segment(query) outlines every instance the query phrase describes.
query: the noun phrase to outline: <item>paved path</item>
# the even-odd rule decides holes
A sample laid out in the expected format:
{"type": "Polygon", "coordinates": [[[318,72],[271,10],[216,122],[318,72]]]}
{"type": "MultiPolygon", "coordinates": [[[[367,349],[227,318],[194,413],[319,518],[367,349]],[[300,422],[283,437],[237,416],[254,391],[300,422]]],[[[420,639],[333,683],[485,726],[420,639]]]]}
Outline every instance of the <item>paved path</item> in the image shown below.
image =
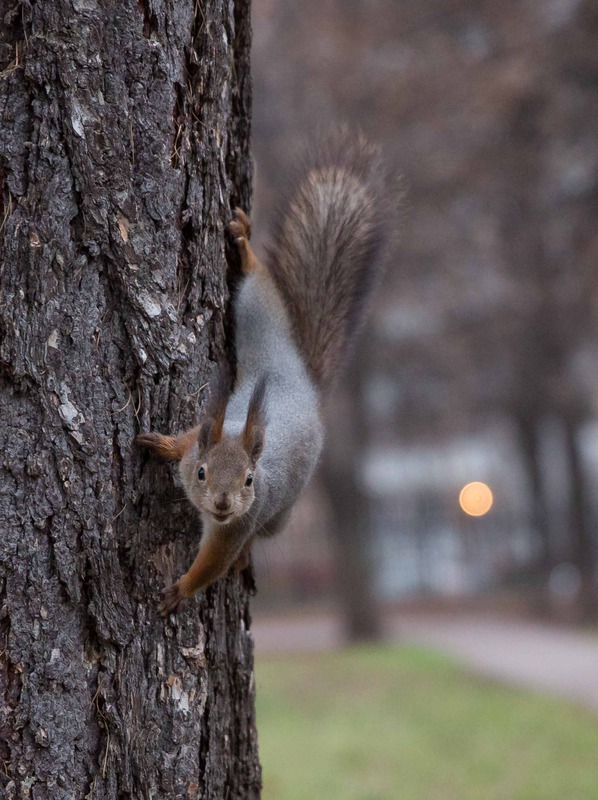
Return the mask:
{"type": "MultiPolygon", "coordinates": [[[[426,645],[448,654],[460,663],[476,672],[511,684],[539,690],[566,697],[598,712],[598,633],[585,633],[537,623],[507,620],[485,615],[450,615],[408,612],[394,615],[387,620],[387,628],[391,638],[401,641],[426,645]]],[[[256,615],[253,630],[258,652],[302,652],[342,647],[342,633],[339,620],[332,614],[279,617],[256,615]]]]}

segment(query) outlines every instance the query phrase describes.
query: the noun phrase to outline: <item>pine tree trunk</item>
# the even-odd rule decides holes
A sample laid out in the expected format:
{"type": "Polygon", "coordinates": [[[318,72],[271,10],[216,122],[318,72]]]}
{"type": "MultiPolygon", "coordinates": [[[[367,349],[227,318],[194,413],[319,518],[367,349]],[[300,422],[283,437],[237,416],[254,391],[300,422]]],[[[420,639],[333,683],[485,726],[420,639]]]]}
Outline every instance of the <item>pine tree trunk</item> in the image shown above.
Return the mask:
{"type": "Polygon", "coordinates": [[[224,226],[234,205],[248,206],[250,175],[248,151],[250,100],[248,3],[217,0],[48,0],[36,3],[4,3],[0,48],[1,160],[0,450],[1,454],[0,519],[0,797],[42,800],[243,799],[259,797],[261,780],[257,754],[247,577],[228,577],[166,622],[155,612],[161,589],[187,568],[199,542],[199,520],[186,504],[170,470],[134,448],[133,439],[140,430],[178,431],[198,418],[204,382],[227,351],[225,324],[228,299],[224,226]]]}

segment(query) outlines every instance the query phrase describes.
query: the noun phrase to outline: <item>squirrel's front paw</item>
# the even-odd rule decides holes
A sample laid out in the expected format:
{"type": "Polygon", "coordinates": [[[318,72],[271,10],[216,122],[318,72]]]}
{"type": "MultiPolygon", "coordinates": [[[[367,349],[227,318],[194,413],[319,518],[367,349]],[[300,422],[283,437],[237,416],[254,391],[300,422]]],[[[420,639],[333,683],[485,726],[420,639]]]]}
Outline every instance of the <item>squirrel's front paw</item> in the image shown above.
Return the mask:
{"type": "Polygon", "coordinates": [[[153,432],[146,433],[141,433],[136,436],[135,441],[137,445],[142,447],[146,447],[150,449],[155,450],[159,444],[160,440],[165,437],[157,433],[153,432]]]}
{"type": "Polygon", "coordinates": [[[251,235],[251,224],[249,219],[243,210],[237,207],[234,211],[234,218],[229,224],[229,230],[237,243],[239,239],[249,239],[251,235]]]}
{"type": "Polygon", "coordinates": [[[178,582],[163,591],[162,596],[162,600],[158,608],[160,615],[165,617],[172,613],[176,613],[179,609],[186,598],[184,596],[181,591],[178,582]]]}
{"type": "Polygon", "coordinates": [[[177,446],[177,440],[170,436],[166,436],[155,432],[143,433],[137,435],[135,441],[137,445],[151,450],[154,454],[163,459],[168,460],[180,460],[181,454],[177,446]]]}

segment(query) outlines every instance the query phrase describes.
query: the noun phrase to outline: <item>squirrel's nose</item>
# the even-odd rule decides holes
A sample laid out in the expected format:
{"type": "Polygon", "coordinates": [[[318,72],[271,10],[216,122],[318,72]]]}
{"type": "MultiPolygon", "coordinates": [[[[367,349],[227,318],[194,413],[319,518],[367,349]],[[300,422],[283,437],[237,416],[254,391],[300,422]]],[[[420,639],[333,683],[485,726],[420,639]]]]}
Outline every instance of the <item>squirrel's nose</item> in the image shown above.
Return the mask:
{"type": "Polygon", "coordinates": [[[219,511],[226,511],[230,509],[230,501],[228,493],[222,493],[214,503],[215,508],[219,511]]]}

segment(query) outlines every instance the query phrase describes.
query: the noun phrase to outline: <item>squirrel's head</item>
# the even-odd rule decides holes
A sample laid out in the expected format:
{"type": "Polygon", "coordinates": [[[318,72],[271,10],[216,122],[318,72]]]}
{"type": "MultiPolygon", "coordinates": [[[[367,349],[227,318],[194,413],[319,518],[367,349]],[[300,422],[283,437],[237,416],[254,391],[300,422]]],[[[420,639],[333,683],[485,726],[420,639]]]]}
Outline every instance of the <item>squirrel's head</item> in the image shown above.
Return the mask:
{"type": "Polygon", "coordinates": [[[199,430],[197,448],[193,448],[194,456],[186,466],[186,489],[191,502],[203,513],[209,515],[217,524],[224,525],[243,515],[248,511],[255,499],[254,475],[265,443],[265,424],[264,411],[265,381],[258,381],[251,398],[244,428],[240,436],[223,436],[224,411],[204,421],[199,430]]]}

